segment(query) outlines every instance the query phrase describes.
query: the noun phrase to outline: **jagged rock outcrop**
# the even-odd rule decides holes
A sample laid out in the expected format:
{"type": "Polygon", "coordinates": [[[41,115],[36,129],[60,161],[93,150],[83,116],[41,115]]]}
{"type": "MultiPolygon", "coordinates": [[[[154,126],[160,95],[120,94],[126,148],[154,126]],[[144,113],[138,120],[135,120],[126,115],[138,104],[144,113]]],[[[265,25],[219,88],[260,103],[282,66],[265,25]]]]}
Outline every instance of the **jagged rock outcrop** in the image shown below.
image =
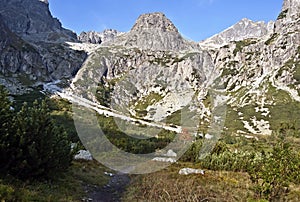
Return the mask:
{"type": "Polygon", "coordinates": [[[48,1],[32,0],[1,0],[0,3],[1,4],[0,13],[3,17],[4,22],[12,32],[25,39],[31,41],[52,41],[50,42],[76,41],[76,34],[69,30],[62,28],[61,24],[58,19],[52,17],[49,8],[48,1]]]}
{"type": "Polygon", "coordinates": [[[272,21],[268,23],[266,23],[262,21],[254,22],[246,18],[245,18],[240,21],[234,25],[219,33],[201,42],[200,43],[201,46],[213,46],[220,47],[225,45],[233,41],[238,41],[243,40],[249,38],[260,38],[271,33],[273,31],[274,23],[272,21]]]}
{"type": "Polygon", "coordinates": [[[300,1],[298,0],[284,0],[282,10],[278,17],[279,18],[285,18],[289,20],[290,19],[294,20],[298,20],[300,16],[299,9],[300,11],[300,1]]]}
{"type": "Polygon", "coordinates": [[[290,29],[293,29],[293,26],[299,24],[300,14],[300,1],[298,0],[284,0],[282,9],[276,21],[275,26],[275,32],[284,32],[288,33],[290,29]]]}
{"type": "Polygon", "coordinates": [[[22,39],[13,33],[4,23],[1,14],[0,16],[0,54],[1,52],[0,59],[0,72],[5,75],[6,74],[12,74],[17,72],[21,72],[32,75],[32,77],[36,76],[40,77],[44,75],[46,77],[46,69],[40,68],[42,65],[42,59],[40,55],[36,49],[31,45],[22,40],[22,39]]]}
{"type": "Polygon", "coordinates": [[[121,32],[119,32],[116,30],[111,29],[107,29],[102,32],[97,32],[93,31],[83,32],[78,36],[78,40],[84,43],[100,44],[103,42],[109,41],[114,39],[117,36],[121,34],[121,32]]]}
{"type": "Polygon", "coordinates": [[[108,45],[119,45],[129,47],[137,47],[142,49],[155,50],[164,50],[179,51],[191,49],[197,49],[198,45],[195,43],[187,40],[182,37],[172,22],[162,13],[157,12],[155,13],[150,13],[141,15],[137,20],[133,28],[129,32],[117,37],[113,41],[103,44],[108,45]]]}
{"type": "MultiPolygon", "coordinates": [[[[12,93],[23,93],[20,91],[16,92],[17,87],[13,87],[12,82],[5,82],[12,79],[12,76],[16,78],[20,77],[25,78],[27,84],[43,81],[49,81],[53,80],[73,77],[79,69],[86,57],[86,53],[82,51],[77,51],[70,48],[66,41],[77,41],[77,35],[69,30],[62,28],[60,23],[57,19],[53,18],[49,10],[48,1],[30,0],[0,0],[1,5],[0,12],[0,22],[1,30],[0,41],[1,45],[0,50],[0,76],[4,78],[0,82],[6,85],[12,93]]],[[[20,85],[20,82],[15,82],[15,85],[20,85]]]]}

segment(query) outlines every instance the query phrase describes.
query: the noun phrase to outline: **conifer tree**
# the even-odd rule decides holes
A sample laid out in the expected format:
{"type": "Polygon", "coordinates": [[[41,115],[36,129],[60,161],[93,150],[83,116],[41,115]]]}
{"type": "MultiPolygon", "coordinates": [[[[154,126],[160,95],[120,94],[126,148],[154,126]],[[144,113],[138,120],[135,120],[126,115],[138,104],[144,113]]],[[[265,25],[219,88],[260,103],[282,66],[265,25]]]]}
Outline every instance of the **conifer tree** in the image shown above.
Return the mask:
{"type": "Polygon", "coordinates": [[[55,171],[64,169],[69,166],[71,159],[70,143],[67,138],[66,132],[61,127],[57,127],[53,121],[49,112],[46,102],[44,100],[40,105],[36,100],[32,107],[28,107],[26,103],[14,118],[14,127],[16,130],[15,136],[19,141],[18,152],[14,156],[13,162],[11,162],[10,169],[13,174],[23,178],[49,175],[55,171]]]}
{"type": "Polygon", "coordinates": [[[12,122],[13,113],[11,109],[12,109],[12,103],[9,99],[8,97],[8,93],[3,86],[0,85],[0,171],[5,170],[7,165],[6,166],[8,159],[7,150],[10,144],[13,144],[14,140],[12,139],[10,135],[12,132],[11,128],[12,122]]]}
{"type": "Polygon", "coordinates": [[[15,112],[12,107],[12,102],[9,100],[7,91],[5,91],[4,87],[0,86],[0,173],[9,173],[20,178],[30,178],[45,177],[49,176],[53,173],[60,171],[68,167],[72,158],[70,143],[66,133],[62,127],[58,127],[51,117],[46,100],[39,104],[36,100],[31,108],[25,103],[19,112],[15,112]]]}

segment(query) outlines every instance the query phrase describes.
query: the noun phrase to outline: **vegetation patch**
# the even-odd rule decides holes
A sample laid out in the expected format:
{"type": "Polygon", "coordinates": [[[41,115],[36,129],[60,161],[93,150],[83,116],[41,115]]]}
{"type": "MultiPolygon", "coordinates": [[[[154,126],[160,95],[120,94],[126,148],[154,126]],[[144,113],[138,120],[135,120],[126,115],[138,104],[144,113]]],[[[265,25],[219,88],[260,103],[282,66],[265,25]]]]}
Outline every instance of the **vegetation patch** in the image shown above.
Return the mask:
{"type": "Polygon", "coordinates": [[[277,18],[277,20],[279,20],[285,18],[286,18],[288,11],[288,9],[285,9],[287,10],[283,10],[282,13],[281,11],[277,18]]]}
{"type": "MultiPolygon", "coordinates": [[[[175,137],[175,132],[171,132],[166,130],[162,130],[154,137],[149,137],[146,131],[150,130],[148,127],[144,134],[137,134],[137,131],[130,134],[124,133],[116,123],[115,120],[117,118],[110,117],[106,117],[98,114],[98,121],[101,128],[103,132],[112,144],[113,144],[120,149],[127,152],[138,154],[150,153],[154,152],[158,149],[162,149],[170,143],[175,137]]],[[[132,123],[126,122],[127,126],[132,123]]],[[[118,123],[122,123],[119,120],[118,123]]]]}
{"type": "Polygon", "coordinates": [[[265,45],[269,45],[273,43],[279,36],[279,34],[277,33],[273,33],[270,38],[266,41],[265,40],[265,45]]]}
{"type": "Polygon", "coordinates": [[[134,110],[136,111],[136,115],[139,117],[142,117],[147,115],[148,111],[147,112],[147,107],[153,105],[157,103],[163,99],[163,96],[157,93],[153,92],[151,92],[151,93],[142,98],[136,102],[134,106],[134,110]]]}
{"type": "Polygon", "coordinates": [[[258,41],[251,39],[246,39],[244,40],[243,40],[235,42],[236,46],[233,52],[234,56],[235,55],[239,52],[241,52],[243,48],[252,44],[258,43],[256,42],[258,41]]]}
{"type": "Polygon", "coordinates": [[[94,161],[89,162],[87,161],[73,161],[69,169],[64,173],[57,174],[55,177],[50,180],[40,181],[24,181],[14,178],[10,176],[0,176],[0,201],[20,201],[24,202],[39,201],[65,201],[80,202],[84,198],[88,198],[88,191],[94,191],[89,189],[96,186],[101,187],[109,182],[109,177],[103,173],[106,172],[110,172],[109,170],[100,164],[94,161]]]}

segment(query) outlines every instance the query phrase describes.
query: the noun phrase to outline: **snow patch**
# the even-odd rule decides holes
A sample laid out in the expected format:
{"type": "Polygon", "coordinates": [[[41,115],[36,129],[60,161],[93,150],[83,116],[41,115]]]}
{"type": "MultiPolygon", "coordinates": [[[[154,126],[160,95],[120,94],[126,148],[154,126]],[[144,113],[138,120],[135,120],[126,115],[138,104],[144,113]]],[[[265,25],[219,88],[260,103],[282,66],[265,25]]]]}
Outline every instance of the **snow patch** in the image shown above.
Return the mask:
{"type": "Polygon", "coordinates": [[[83,43],[65,42],[70,46],[71,49],[79,51],[85,51],[88,55],[93,54],[91,53],[96,52],[94,51],[100,47],[100,45],[99,44],[95,44],[83,43]]]}
{"type": "Polygon", "coordinates": [[[270,126],[269,121],[266,121],[262,119],[258,121],[257,119],[256,121],[256,117],[255,117],[251,119],[252,124],[251,124],[247,121],[242,121],[244,125],[244,126],[250,133],[255,134],[271,135],[272,131],[271,129],[270,131],[270,126]]]}

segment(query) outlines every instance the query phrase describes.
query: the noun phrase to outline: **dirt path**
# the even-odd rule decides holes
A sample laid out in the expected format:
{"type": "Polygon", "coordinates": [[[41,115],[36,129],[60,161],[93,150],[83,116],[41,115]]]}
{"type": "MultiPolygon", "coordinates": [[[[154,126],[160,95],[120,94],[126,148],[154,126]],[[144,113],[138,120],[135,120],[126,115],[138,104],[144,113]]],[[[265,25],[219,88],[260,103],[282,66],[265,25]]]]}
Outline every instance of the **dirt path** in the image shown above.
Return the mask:
{"type": "Polygon", "coordinates": [[[130,180],[129,176],[126,174],[120,173],[116,173],[118,174],[113,175],[110,180],[108,184],[100,188],[98,187],[94,187],[90,192],[87,199],[83,201],[100,202],[120,202],[121,200],[122,193],[123,193],[127,185],[129,184],[130,180]]]}

